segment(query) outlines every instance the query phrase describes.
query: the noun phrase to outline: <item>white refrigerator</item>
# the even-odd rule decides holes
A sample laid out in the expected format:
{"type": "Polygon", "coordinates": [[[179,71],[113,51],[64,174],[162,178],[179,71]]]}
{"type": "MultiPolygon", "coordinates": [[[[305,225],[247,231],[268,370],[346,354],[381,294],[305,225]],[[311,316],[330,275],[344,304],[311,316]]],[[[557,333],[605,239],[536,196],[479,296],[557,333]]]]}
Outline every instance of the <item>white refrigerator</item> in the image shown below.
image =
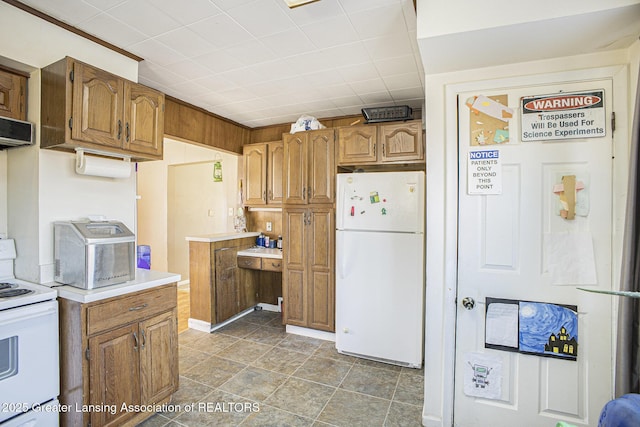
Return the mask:
{"type": "Polygon", "coordinates": [[[408,367],[421,368],[423,359],[424,281],[425,174],[421,171],[406,172],[382,172],[339,174],[337,179],[336,250],[336,346],[338,352],[408,367]]]}

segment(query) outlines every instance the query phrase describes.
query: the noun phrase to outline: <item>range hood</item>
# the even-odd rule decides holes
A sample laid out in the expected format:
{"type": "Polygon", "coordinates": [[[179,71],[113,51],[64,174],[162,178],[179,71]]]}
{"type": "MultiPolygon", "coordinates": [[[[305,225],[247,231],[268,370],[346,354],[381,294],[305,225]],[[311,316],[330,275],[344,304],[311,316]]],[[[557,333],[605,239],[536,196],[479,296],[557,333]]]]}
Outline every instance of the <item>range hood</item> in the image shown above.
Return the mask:
{"type": "Polygon", "coordinates": [[[0,117],[0,150],[2,149],[35,144],[35,127],[32,123],[5,117],[0,117]]]}

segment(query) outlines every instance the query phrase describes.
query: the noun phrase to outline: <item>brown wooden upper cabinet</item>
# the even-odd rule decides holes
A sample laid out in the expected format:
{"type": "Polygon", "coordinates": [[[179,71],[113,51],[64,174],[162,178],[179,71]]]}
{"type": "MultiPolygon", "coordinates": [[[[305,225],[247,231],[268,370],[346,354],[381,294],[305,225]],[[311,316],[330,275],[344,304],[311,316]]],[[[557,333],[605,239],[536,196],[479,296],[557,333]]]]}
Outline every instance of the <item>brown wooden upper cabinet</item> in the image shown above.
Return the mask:
{"type": "Polygon", "coordinates": [[[398,163],[418,163],[424,161],[424,149],[422,124],[419,119],[406,122],[362,125],[338,128],[338,166],[391,164],[398,163]]]}
{"type": "Polygon", "coordinates": [[[41,116],[42,124],[41,147],[70,150],[82,148],[131,156],[135,160],[151,160],[162,159],[163,148],[164,106],[164,94],[155,90],[119,77],[71,58],[67,57],[42,69],[42,91],[41,116]]]}
{"type": "Polygon", "coordinates": [[[334,128],[302,132],[292,134],[283,134],[284,154],[284,204],[292,205],[333,203],[335,196],[335,137],[334,128]]]}
{"type": "Polygon", "coordinates": [[[271,142],[245,145],[243,149],[244,171],[244,202],[246,206],[282,205],[283,196],[283,168],[284,150],[282,141],[271,142]]]}
{"type": "Polygon", "coordinates": [[[26,95],[27,77],[16,74],[0,69],[0,116],[26,121],[26,95]]]}

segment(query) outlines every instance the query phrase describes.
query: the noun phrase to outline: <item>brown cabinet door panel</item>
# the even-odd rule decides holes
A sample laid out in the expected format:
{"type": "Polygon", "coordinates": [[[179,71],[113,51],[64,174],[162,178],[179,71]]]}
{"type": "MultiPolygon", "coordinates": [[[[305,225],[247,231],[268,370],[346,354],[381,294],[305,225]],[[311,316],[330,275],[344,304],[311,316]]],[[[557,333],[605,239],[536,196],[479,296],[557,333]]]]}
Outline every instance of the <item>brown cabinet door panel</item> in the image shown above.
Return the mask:
{"type": "Polygon", "coordinates": [[[222,322],[237,314],[239,310],[238,281],[237,248],[226,248],[215,251],[215,262],[216,304],[216,323],[222,322]]]}
{"type": "Polygon", "coordinates": [[[377,141],[377,129],[375,125],[360,125],[362,126],[342,127],[337,130],[338,138],[338,165],[349,165],[367,163],[369,164],[376,163],[377,159],[376,147],[377,141]]]}
{"type": "Polygon", "coordinates": [[[140,371],[139,360],[140,338],[137,323],[101,334],[89,339],[90,359],[90,390],[89,403],[98,406],[105,405],[114,406],[118,409],[114,415],[108,411],[91,413],[92,426],[119,426],[134,413],[120,412],[122,404],[133,405],[140,405],[140,371]]]}
{"type": "Polygon", "coordinates": [[[382,148],[381,158],[381,162],[391,162],[414,161],[424,159],[422,137],[422,128],[421,121],[412,121],[408,122],[395,124],[389,124],[380,126],[380,144],[382,148]]]}
{"type": "Polygon", "coordinates": [[[305,270],[287,270],[285,273],[283,293],[284,305],[284,317],[287,324],[302,326],[307,326],[307,297],[305,275],[305,270]]]}
{"type": "Polygon", "coordinates": [[[283,179],[284,157],[284,148],[282,142],[268,143],[268,155],[269,159],[268,166],[268,180],[267,203],[270,204],[280,205],[283,200],[283,179]]]}
{"type": "Polygon", "coordinates": [[[335,171],[335,138],[333,129],[327,129],[325,130],[309,132],[309,138],[308,147],[310,153],[309,157],[308,186],[309,203],[332,203],[334,199],[335,171]]]}
{"type": "Polygon", "coordinates": [[[243,148],[244,172],[245,177],[244,184],[244,192],[245,204],[250,205],[263,205],[267,203],[267,144],[252,144],[243,148]]]}
{"type": "Polygon", "coordinates": [[[0,70],[0,116],[8,117],[20,120],[26,120],[26,87],[27,81],[26,77],[0,70]]]}
{"type": "Polygon", "coordinates": [[[123,141],[124,148],[128,150],[161,157],[163,145],[164,113],[164,94],[144,86],[127,82],[124,87],[124,97],[125,101],[124,114],[125,119],[123,141]]]}
{"type": "Polygon", "coordinates": [[[328,331],[334,331],[334,315],[335,311],[334,304],[334,291],[332,274],[326,271],[322,272],[312,271],[310,276],[309,293],[309,326],[313,328],[328,331]]]}
{"type": "Polygon", "coordinates": [[[76,61],[74,68],[72,130],[72,137],[77,140],[95,143],[106,146],[121,147],[124,129],[123,116],[123,104],[124,80],[104,71],[87,66],[76,61]]]}
{"type": "Polygon", "coordinates": [[[144,321],[140,323],[140,352],[141,360],[140,364],[141,378],[141,401],[147,403],[156,403],[169,396],[178,389],[178,365],[176,313],[175,309],[144,321]]]}
{"type": "Polygon", "coordinates": [[[307,193],[307,163],[308,159],[306,143],[307,137],[306,133],[302,132],[297,134],[287,134],[283,137],[284,153],[284,204],[306,204],[308,196],[307,193]]]}

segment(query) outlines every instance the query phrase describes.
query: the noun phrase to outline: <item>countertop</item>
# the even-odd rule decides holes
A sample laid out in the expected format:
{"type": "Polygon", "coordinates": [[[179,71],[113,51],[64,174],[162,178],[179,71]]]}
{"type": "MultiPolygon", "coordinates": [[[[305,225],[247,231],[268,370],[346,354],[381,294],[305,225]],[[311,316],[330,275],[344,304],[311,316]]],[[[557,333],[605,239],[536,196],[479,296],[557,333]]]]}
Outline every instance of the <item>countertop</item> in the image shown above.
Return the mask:
{"type": "Polygon", "coordinates": [[[246,232],[240,233],[234,232],[232,233],[226,233],[212,234],[196,236],[188,236],[184,238],[188,241],[205,242],[216,242],[229,240],[238,239],[249,237],[255,237],[261,234],[258,232],[246,232]]]}
{"type": "Polygon", "coordinates": [[[238,251],[237,254],[238,256],[259,257],[263,258],[282,259],[282,250],[275,248],[268,248],[255,246],[250,248],[238,251]]]}
{"type": "Polygon", "coordinates": [[[56,289],[58,293],[58,297],[82,303],[88,303],[152,288],[163,285],[180,281],[182,275],[178,274],[142,269],[136,269],[136,279],[121,284],[113,285],[95,289],[86,290],[53,282],[44,284],[45,285],[56,289]]]}

